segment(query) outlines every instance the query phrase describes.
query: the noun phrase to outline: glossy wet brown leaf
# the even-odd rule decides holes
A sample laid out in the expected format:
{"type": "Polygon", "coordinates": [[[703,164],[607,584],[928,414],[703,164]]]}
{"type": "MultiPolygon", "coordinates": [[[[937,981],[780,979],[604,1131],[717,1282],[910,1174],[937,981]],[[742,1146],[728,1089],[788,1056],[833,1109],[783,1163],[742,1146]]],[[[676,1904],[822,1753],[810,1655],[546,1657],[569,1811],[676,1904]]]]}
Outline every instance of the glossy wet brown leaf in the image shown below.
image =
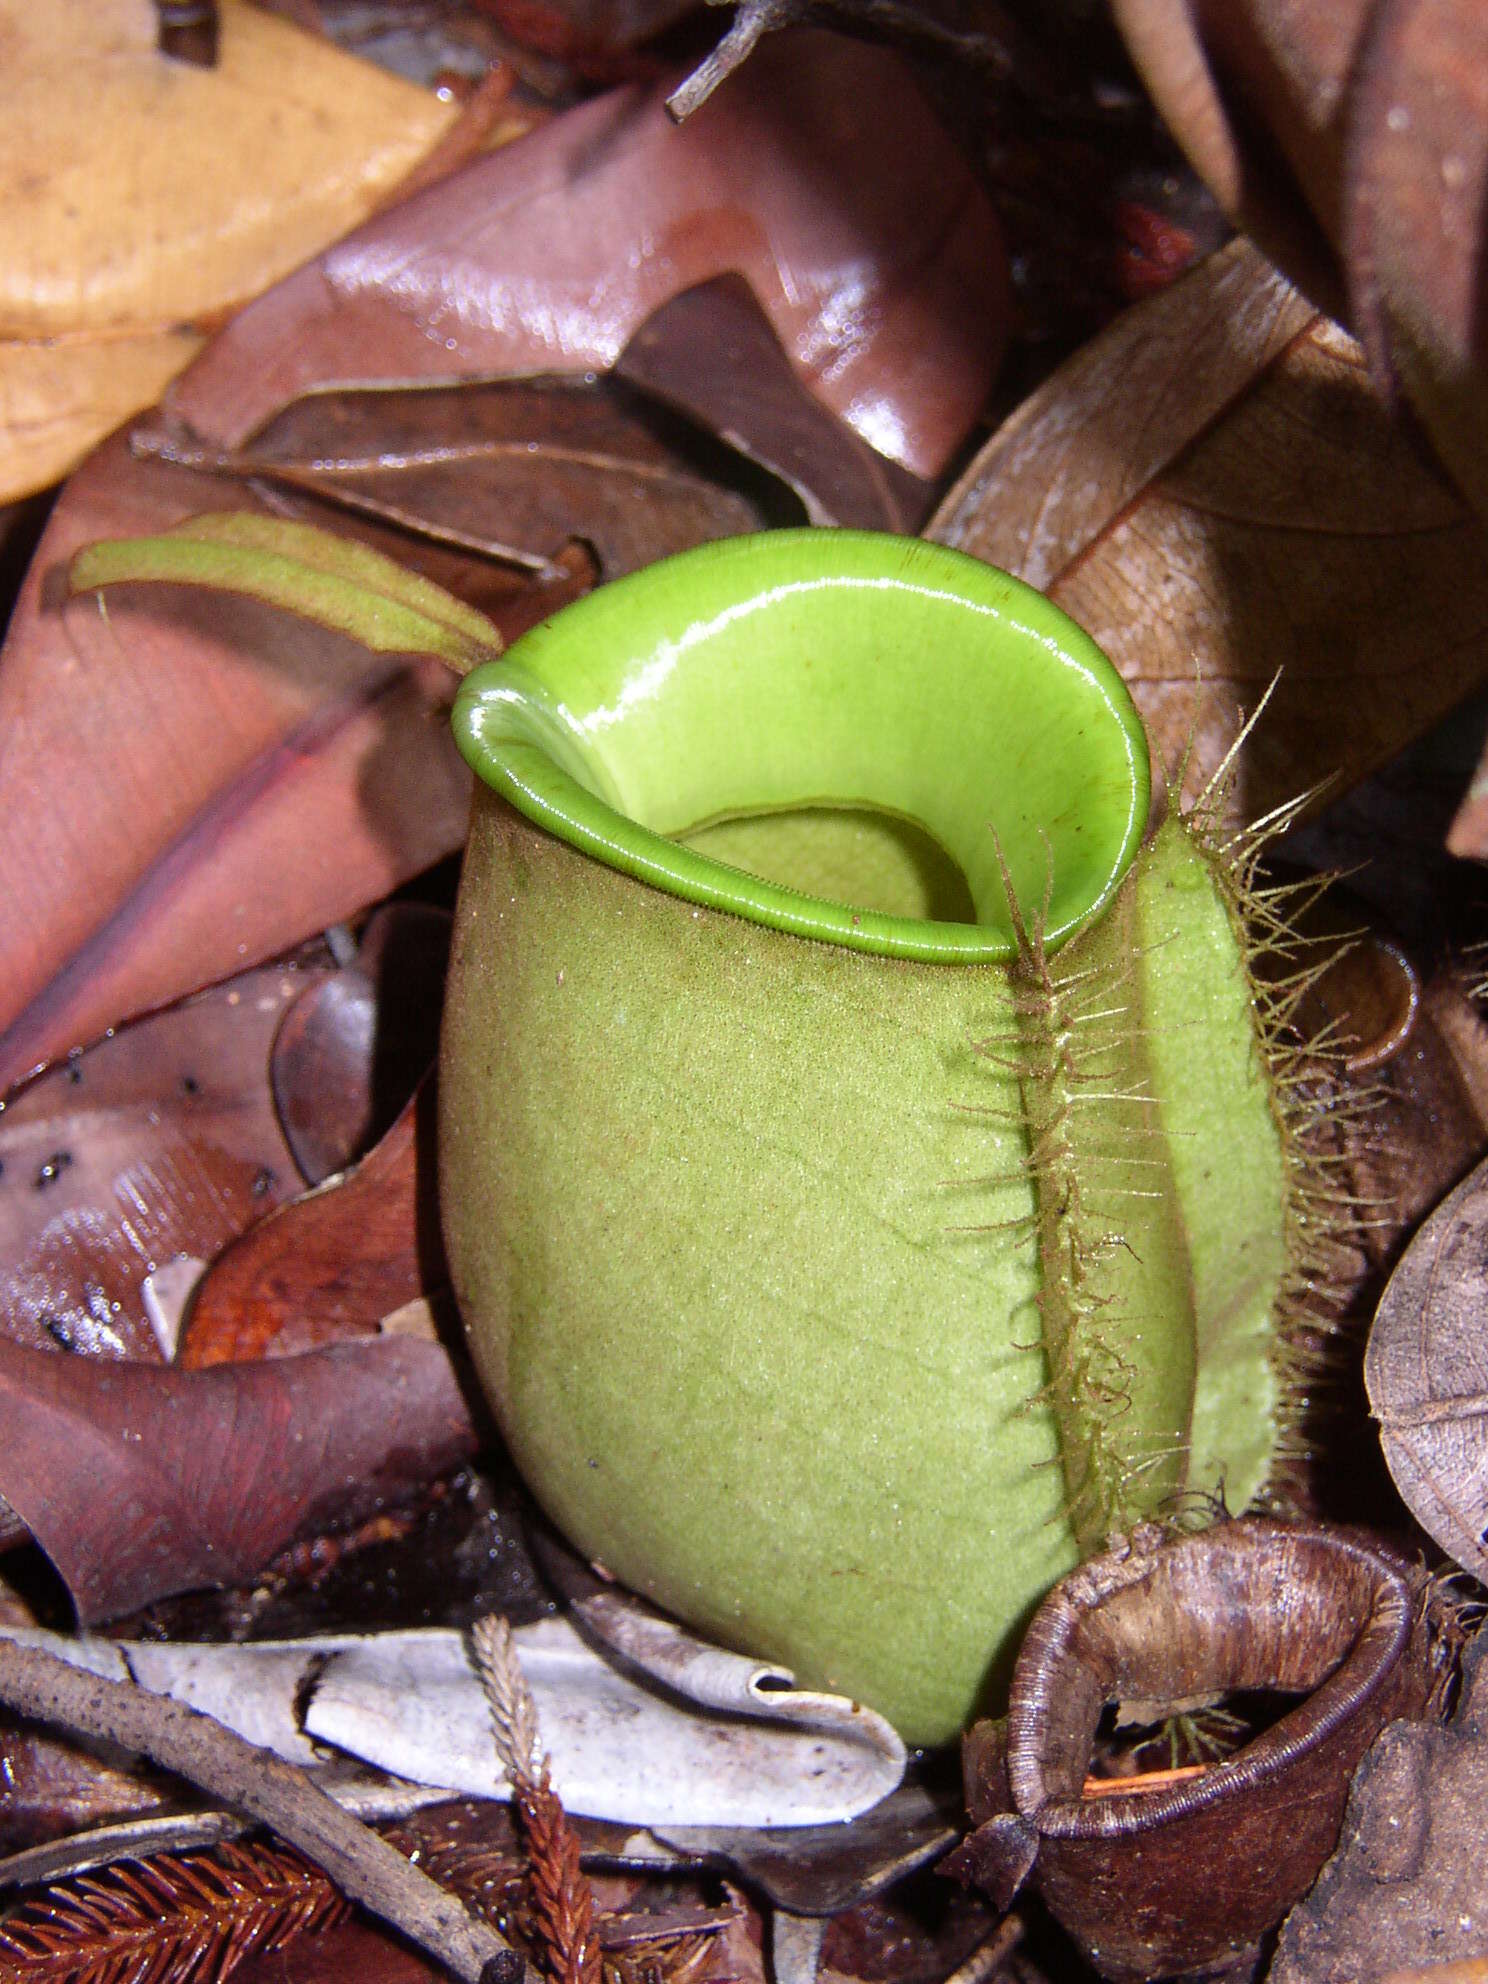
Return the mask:
{"type": "Polygon", "coordinates": [[[245,974],[186,1004],[126,1028],[30,1084],[0,1113],[0,1335],[32,1347],[158,1360],[161,1354],[142,1302],[142,1278],[180,1254],[206,1259],[302,1186],[274,1112],[268,1085],[269,1053],[277,1029],[296,1001],[325,978],[324,969],[268,968],[245,974]]]}
{"type": "Polygon", "coordinates": [[[436,1057],[451,925],[449,913],[429,905],[406,902],[386,905],[370,918],[354,956],[343,970],[306,988],[285,1014],[275,1034],[269,1065],[275,1108],[299,1170],[315,1186],[366,1153],[392,1126],[436,1057]]]}
{"type": "Polygon", "coordinates": [[[679,291],[731,270],[747,278],[800,377],[867,442],[922,475],[938,473],[977,415],[995,371],[1005,330],[1005,262],[992,210],[904,67],[884,50],[818,33],[772,38],[696,117],[677,129],[662,107],[667,85],[627,87],[581,105],[359,230],[240,314],[172,391],[169,408],[215,447],[240,448],[293,399],[332,387],[604,371],[651,312],[679,291]]]}
{"type": "Polygon", "coordinates": [[[563,546],[576,537],[591,544],[607,578],[715,537],[758,530],[766,519],[745,497],[696,469],[659,433],[647,410],[598,385],[558,380],[405,391],[316,394],[284,410],[251,446],[235,453],[205,450],[167,428],[147,428],[139,444],[161,459],[235,478],[256,478],[312,495],[321,501],[551,578],[563,546]]]}
{"type": "Polygon", "coordinates": [[[672,298],[638,329],[615,367],[615,374],[714,434],[794,490],[812,524],[913,532],[922,520],[931,494],[928,485],[873,449],[809,393],[789,363],[747,284],[738,276],[722,276],[672,298]]]}
{"type": "Polygon", "coordinates": [[[216,1258],[194,1296],[177,1359],[186,1369],[297,1353],[352,1337],[375,1335],[384,1317],[447,1283],[435,1193],[433,1090],[428,1082],[372,1152],[350,1171],[282,1207],[216,1258]]]}
{"type": "Polygon", "coordinates": [[[1390,1281],[1376,1315],[1365,1360],[1365,1380],[1391,1474],[1411,1512],[1448,1555],[1481,1579],[1488,1575],[1488,1164],[1482,1164],[1443,1201],[1412,1241],[1390,1281]]]}
{"type": "Polygon", "coordinates": [[[31,1350],[0,1340],[0,1410],[7,1432],[0,1458],[0,1493],[30,1529],[68,1587],[82,1625],[123,1614],[169,1593],[245,1582],[296,1541],[348,1526],[409,1496],[471,1455],[477,1440],[445,1352],[434,1344],[391,1337],[211,1371],[181,1371],[107,1359],[31,1350]]]}
{"type": "Polygon", "coordinates": [[[1066,364],[1004,423],[933,518],[929,534],[1028,577],[1093,634],[1121,669],[1142,712],[1159,766],[1186,764],[1190,795],[1215,771],[1278,670],[1275,697],[1240,757],[1227,799],[1231,818],[1251,820],[1330,777],[1335,791],[1356,781],[1441,718],[1488,674],[1488,533],[1386,414],[1371,388],[1361,351],[1290,289],[1246,243],[1236,243],[1164,292],[1131,310],[1066,364]]]}

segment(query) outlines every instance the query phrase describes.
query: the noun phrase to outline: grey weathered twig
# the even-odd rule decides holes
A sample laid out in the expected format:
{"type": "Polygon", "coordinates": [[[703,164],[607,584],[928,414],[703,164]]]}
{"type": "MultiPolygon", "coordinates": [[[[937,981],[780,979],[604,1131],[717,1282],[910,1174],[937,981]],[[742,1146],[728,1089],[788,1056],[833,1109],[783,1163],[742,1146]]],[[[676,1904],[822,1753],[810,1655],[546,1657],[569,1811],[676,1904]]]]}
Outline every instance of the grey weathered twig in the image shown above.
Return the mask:
{"type": "MultiPolygon", "coordinates": [[[[1003,8],[985,3],[976,30],[959,29],[909,0],[737,0],[734,22],[713,50],[667,99],[666,110],[678,124],[701,106],[719,85],[745,62],[766,34],[791,26],[819,25],[902,48],[912,53],[971,69],[986,85],[1012,85],[1052,109],[1071,110],[1077,107],[1036,38],[1022,31],[1003,8]]],[[[709,0],[712,5],[734,4],[734,0],[709,0]]]]}
{"type": "Polygon", "coordinates": [[[25,1715],[70,1731],[119,1743],[208,1791],[215,1799],[266,1824],[317,1862],[345,1893],[399,1929],[467,1984],[520,1984],[525,1968],[521,1956],[493,1928],[468,1912],[458,1899],[416,1868],[388,1842],[335,1804],[300,1771],[192,1708],[129,1683],[103,1679],[46,1652],[0,1637],[0,1702],[25,1715]]]}
{"type": "Polygon", "coordinates": [[[724,80],[743,63],[765,34],[803,18],[799,0],[740,0],[733,23],[712,51],[666,100],[667,112],[679,124],[698,109],[724,80]]]}

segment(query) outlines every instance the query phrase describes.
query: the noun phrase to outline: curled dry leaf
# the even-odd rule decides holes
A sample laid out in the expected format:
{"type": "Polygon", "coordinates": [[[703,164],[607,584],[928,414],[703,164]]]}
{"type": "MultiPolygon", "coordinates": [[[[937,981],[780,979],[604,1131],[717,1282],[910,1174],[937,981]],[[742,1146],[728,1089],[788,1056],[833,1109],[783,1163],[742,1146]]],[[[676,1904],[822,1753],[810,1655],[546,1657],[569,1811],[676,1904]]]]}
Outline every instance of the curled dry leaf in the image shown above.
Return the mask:
{"type": "Polygon", "coordinates": [[[871,445],[920,474],[938,473],[979,412],[997,364],[1005,319],[1006,265],[993,212],[903,66],[887,52],[817,33],[776,38],[680,130],[664,112],[665,85],[623,88],[578,107],[499,153],[476,162],[349,237],[240,314],[171,392],[170,409],[213,446],[239,448],[293,399],[332,387],[607,370],[645,318],[676,292],[732,269],[747,278],[799,375],[871,445]]]}
{"type": "Polygon", "coordinates": [[[157,50],[157,13],[150,0],[50,0],[45,9],[9,0],[0,6],[0,119],[8,138],[0,168],[0,500],[54,480],[118,422],[153,399],[200,345],[179,327],[201,324],[254,295],[369,214],[436,143],[455,113],[444,101],[242,0],[223,0],[218,63],[208,70],[170,61],[157,50]]]}
{"type": "Polygon", "coordinates": [[[286,1013],[275,1034],[269,1067],[276,1111],[306,1182],[317,1184],[365,1154],[389,1130],[435,1059],[452,922],[447,911],[417,902],[393,902],[371,915],[351,961],[333,976],[307,987],[286,1013]]]}
{"type": "Polygon", "coordinates": [[[615,376],[686,416],[786,483],[797,494],[810,523],[913,532],[928,508],[929,486],[871,447],[809,393],[789,363],[748,285],[738,276],[722,276],[672,298],[638,329],[615,367],[615,376]]]}
{"type": "Polygon", "coordinates": [[[59,1571],[84,1626],[130,1611],[168,1593],[245,1582],[296,1541],[348,1525],[409,1496],[471,1455],[477,1440],[446,1353],[435,1345],[393,1337],[219,1370],[192,1372],[30,1350],[0,1340],[0,1409],[7,1435],[0,1457],[0,1491],[59,1571]]]}
{"type": "Polygon", "coordinates": [[[1121,669],[1141,710],[1160,766],[1186,765],[1191,790],[1209,779],[1278,670],[1274,699],[1238,761],[1227,793],[1231,818],[1252,819],[1326,780],[1351,784],[1445,715],[1488,672],[1488,535],[1457,495],[1421,460],[1373,393],[1359,348],[1313,311],[1246,243],[1236,243],[1164,292],[1129,311],[1063,367],[1003,424],[932,519],[929,534],[1029,578],[1092,633],[1121,669]]]}
{"type": "MultiPolygon", "coordinates": [[[[556,1615],[518,1627],[510,1634],[516,1673],[525,1677],[558,1793],[570,1810],[623,1823],[767,1828],[839,1824],[871,1809],[900,1785],[905,1749],[886,1721],[846,1698],[797,1690],[785,1673],[694,1639],[669,1623],[652,1629],[660,1660],[617,1660],[556,1615]]],[[[301,1640],[219,1645],[87,1640],[42,1631],[0,1627],[4,1637],[193,1706],[282,1759],[316,1770],[354,1758],[406,1781],[498,1800],[511,1796],[511,1755],[493,1747],[491,1716],[465,1634],[441,1628],[312,1636],[301,1640]]]]}
{"type": "Polygon", "coordinates": [[[1352,1238],[1377,1297],[1384,1273],[1398,1260],[1403,1243],[1416,1226],[1488,1149],[1488,1030],[1460,982],[1460,974],[1445,968],[1424,982],[1405,1052],[1366,1073],[1369,1107],[1342,1128],[1347,1188],[1367,1213],[1352,1238]]]}
{"type": "Polygon", "coordinates": [[[33,1082],[0,1113],[0,1335],[31,1347],[159,1360],[140,1290],[144,1277],[181,1254],[206,1259],[297,1190],[301,1181],[270,1101],[266,1064],[276,1029],[299,997],[325,980],[324,968],[285,967],[249,972],[188,1003],[124,1029],[33,1082]]]}
{"type": "Polygon", "coordinates": [[[1475,0],[1115,0],[1114,10],[1129,47],[1180,143],[1229,213],[1325,307],[1347,319],[1368,346],[1378,377],[1403,386],[1423,416],[1437,450],[1480,513],[1488,516],[1488,348],[1480,297],[1488,196],[1488,16],[1475,0]]]}
{"type": "Polygon", "coordinates": [[[217,1256],[194,1295],[178,1354],[180,1364],[192,1369],[262,1357],[282,1358],[351,1337],[375,1335],[384,1316],[447,1284],[435,1188],[433,1084],[428,1081],[371,1153],[349,1171],[281,1207],[217,1256]]]}
{"type": "Polygon", "coordinates": [[[1412,1513],[1445,1551],[1479,1579],[1488,1579],[1488,1269],[1488,1166],[1485,1162],[1447,1196],[1413,1240],[1387,1286],[1372,1329],[1365,1361],[1365,1380],[1391,1474],[1412,1513]]]}

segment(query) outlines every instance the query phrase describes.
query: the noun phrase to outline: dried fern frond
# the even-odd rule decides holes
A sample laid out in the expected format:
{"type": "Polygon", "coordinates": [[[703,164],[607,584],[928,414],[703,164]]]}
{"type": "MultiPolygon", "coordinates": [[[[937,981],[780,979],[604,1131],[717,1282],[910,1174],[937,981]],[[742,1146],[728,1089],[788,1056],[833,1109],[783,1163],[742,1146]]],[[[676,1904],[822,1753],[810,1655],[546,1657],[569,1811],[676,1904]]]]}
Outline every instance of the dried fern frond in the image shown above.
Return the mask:
{"type": "Polygon", "coordinates": [[[190,1984],[200,1976],[219,1984],[250,1954],[279,1950],[300,1934],[327,1926],[350,1913],[350,1904],[323,1871],[297,1851],[274,1841],[243,1845],[231,1843],[200,1852],[118,1863],[101,1874],[79,1876],[26,1898],[0,1921],[0,1978],[26,1984],[190,1984]]]}
{"type": "Polygon", "coordinates": [[[507,1621],[492,1614],[478,1621],[471,1632],[476,1663],[490,1711],[496,1751],[513,1787],[514,1801],[530,1863],[530,1902],[540,1960],[554,1984],[602,1984],[602,1966],[592,1889],[580,1866],[580,1842],[550,1781],[548,1759],[541,1755],[536,1706],[513,1643],[507,1621]]]}

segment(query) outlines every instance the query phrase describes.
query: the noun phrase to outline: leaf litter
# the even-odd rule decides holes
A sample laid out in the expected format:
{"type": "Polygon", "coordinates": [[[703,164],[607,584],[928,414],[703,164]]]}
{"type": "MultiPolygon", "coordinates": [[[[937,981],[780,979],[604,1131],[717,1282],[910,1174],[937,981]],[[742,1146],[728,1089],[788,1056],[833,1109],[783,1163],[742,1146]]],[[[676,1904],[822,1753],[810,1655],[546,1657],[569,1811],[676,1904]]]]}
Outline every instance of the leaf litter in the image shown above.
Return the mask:
{"type": "MultiPolygon", "coordinates": [[[[1353,780],[1428,728],[1483,671],[1473,626],[1479,602],[1464,574],[1481,568],[1472,525],[1443,484],[1385,429],[1365,390],[1360,355],[1239,248],[1173,290],[1164,290],[1056,376],[1003,427],[943,508],[935,530],[965,531],[967,545],[1018,569],[1039,568],[1058,598],[1116,648],[1171,765],[1192,742],[1196,769],[1221,752],[1239,719],[1283,651],[1301,688],[1278,690],[1283,719],[1260,734],[1259,768],[1244,804],[1311,784],[1329,754],[1353,780]]],[[[592,386],[524,377],[503,384],[441,385],[418,392],[321,391],[335,382],[332,369],[316,373],[314,395],[296,401],[292,394],[239,435],[213,425],[223,410],[208,413],[195,434],[181,421],[190,393],[138,431],[145,455],[114,451],[108,485],[95,485],[94,515],[51,545],[49,562],[34,573],[24,642],[0,666],[0,703],[18,680],[17,653],[39,682],[72,674],[78,650],[57,644],[57,632],[76,625],[77,607],[62,612],[38,580],[89,537],[150,528],[235,500],[251,510],[323,518],[334,515],[378,549],[408,556],[510,632],[554,602],[564,587],[581,588],[663,541],[667,523],[660,511],[627,537],[634,507],[603,486],[612,475],[632,494],[643,486],[648,445],[677,498],[673,514],[685,522],[695,501],[723,527],[734,513],[768,521],[785,501],[825,520],[914,522],[927,487],[877,456],[812,398],[799,357],[777,314],[764,334],[760,295],[735,277],[722,276],[634,317],[605,410],[545,451],[547,414],[596,404],[592,386]],[[591,485],[596,507],[586,512],[582,473],[570,476],[560,497],[550,494],[549,478],[578,435],[597,433],[604,439],[591,485]],[[538,464],[530,503],[509,474],[535,439],[538,464]],[[425,460],[413,435],[421,404],[431,412],[434,437],[425,460]],[[458,434],[463,405],[482,437],[463,455],[458,434]],[[130,513],[146,488],[157,508],[148,521],[130,513]],[[696,363],[699,339],[709,360],[724,351],[732,362],[696,363]],[[758,394],[738,390],[752,376],[770,383],[758,394]],[[49,643],[50,679],[39,664],[42,642],[49,643]],[[606,426],[618,406],[632,425],[606,426]],[[379,451],[379,418],[390,445],[379,451]],[[742,459],[764,472],[752,480],[742,459]]],[[[85,930],[59,957],[86,957],[86,968],[49,994],[50,1012],[14,1039],[13,1071],[120,1018],[238,966],[257,943],[266,957],[381,898],[460,839],[463,792],[453,792],[436,832],[415,849],[411,826],[423,775],[405,762],[396,808],[383,815],[382,838],[404,848],[379,870],[367,855],[365,826],[345,837],[357,887],[340,892],[304,871],[304,846],[339,832],[348,786],[363,800],[366,732],[355,750],[316,766],[320,825],[295,831],[300,794],[287,779],[280,809],[257,794],[229,799],[226,822],[189,806],[177,812],[155,844],[184,871],[197,861],[210,866],[193,916],[151,918],[149,905],[106,881],[102,901],[116,918],[92,944],[85,930]],[[243,927],[237,908],[252,916],[269,865],[290,893],[273,932],[243,927]],[[90,1018],[75,990],[102,963],[102,993],[90,1018]],[[212,948],[225,926],[239,949],[212,948]]],[[[1470,1006],[1438,976],[1427,978],[1414,1028],[1382,1071],[1395,1093],[1391,1132],[1363,1148],[1360,1162],[1392,1181],[1378,1188],[1390,1201],[1389,1228],[1375,1237],[1358,1284],[1367,1291],[1413,1209],[1429,1201],[1432,1177],[1442,1180],[1482,1150],[1485,1120],[1461,1071],[1483,1061],[1470,1006]],[[1453,1091],[1450,1135],[1442,1134],[1440,1099],[1453,1091]],[[1389,1141],[1404,1123],[1405,1155],[1389,1141]]],[[[170,780],[149,764],[153,728],[176,699],[202,693],[184,630],[203,616],[142,596],[110,608],[109,637],[128,629],[137,656],[124,693],[59,749],[62,762],[94,771],[101,737],[110,777],[131,770],[81,828],[87,858],[53,902],[62,913],[92,890],[91,868],[114,858],[101,824],[124,798],[125,847],[142,815],[126,802],[171,795],[170,780]],[[153,695],[145,644],[161,643],[166,657],[178,640],[184,666],[166,698],[153,695]]],[[[365,1241],[366,1161],[345,1179],[277,1215],[240,1245],[243,1265],[258,1251],[258,1265],[226,1308],[247,1328],[275,1272],[286,1272],[272,1329],[256,1343],[245,1333],[232,1354],[278,1350],[277,1362],[301,1368],[305,1320],[336,1276],[337,1263],[365,1241]],[[315,1206],[325,1241],[302,1243],[292,1224],[315,1206]]],[[[318,993],[329,1032],[342,1038],[318,1072],[303,1072],[301,1125],[313,1125],[315,1086],[346,1078],[351,1099],[306,1172],[353,1148],[365,1115],[352,1043],[366,1000],[339,976],[325,981],[349,992],[341,1020],[333,1016],[338,993],[318,993]]],[[[292,279],[281,319],[270,302],[249,316],[256,354],[235,383],[221,354],[196,377],[205,396],[214,376],[230,410],[237,387],[266,390],[255,369],[266,352],[280,365],[296,358],[293,334],[282,330],[312,291],[308,277],[292,279]]],[[[213,603],[204,617],[235,625],[226,669],[218,658],[218,701],[254,650],[294,655],[287,623],[213,603]]],[[[312,276],[344,326],[366,308],[373,323],[376,279],[359,289],[368,268],[367,242],[396,238],[375,228],[355,248],[363,263],[329,255],[312,276]],[[352,277],[343,291],[328,279],[333,271],[352,277]]],[[[387,1251],[421,1300],[433,1292],[428,1277],[407,1272],[418,1251],[406,1238],[423,1183],[406,1157],[393,1176],[403,1238],[387,1251]]],[[[428,735],[439,734],[440,685],[424,676],[374,734],[401,754],[412,711],[433,712],[428,735]]],[[[329,1336],[355,1332],[343,1349],[379,1349],[382,1300],[374,1276],[362,1298],[330,1324],[329,1336]]],[[[294,662],[306,678],[323,669],[333,702],[342,661],[317,636],[294,662]]],[[[263,733],[320,748],[318,733],[285,725],[282,708],[263,733]]],[[[362,1963],[390,1963],[388,1944],[360,1945],[362,1963]]],[[[47,822],[34,807],[24,825],[46,843],[47,822]]],[[[324,1949],[348,1948],[349,1929],[328,1931],[324,1949]]],[[[178,742],[171,770],[194,759],[178,742]]],[[[390,350],[403,332],[381,319],[390,350]]],[[[99,669],[89,689],[107,692],[107,671],[99,669]]],[[[317,1006],[312,999],[301,1014],[308,1035],[317,1006]]],[[[312,365],[319,363],[314,337],[303,340],[312,365]]],[[[229,1345],[239,1325],[235,1323],[213,1342],[229,1345]]],[[[757,1921],[753,1953],[740,1971],[759,1963],[757,1921]]],[[[479,339],[453,356],[464,365],[479,339]]],[[[202,1246],[202,1258],[220,1253],[219,1242],[202,1246]]],[[[267,391],[281,390],[270,364],[267,391]]],[[[213,1267],[225,1276],[232,1251],[213,1267]]],[[[200,1376],[240,1378],[220,1369],[200,1376]]],[[[31,920],[44,925],[50,905],[31,920]]]]}

